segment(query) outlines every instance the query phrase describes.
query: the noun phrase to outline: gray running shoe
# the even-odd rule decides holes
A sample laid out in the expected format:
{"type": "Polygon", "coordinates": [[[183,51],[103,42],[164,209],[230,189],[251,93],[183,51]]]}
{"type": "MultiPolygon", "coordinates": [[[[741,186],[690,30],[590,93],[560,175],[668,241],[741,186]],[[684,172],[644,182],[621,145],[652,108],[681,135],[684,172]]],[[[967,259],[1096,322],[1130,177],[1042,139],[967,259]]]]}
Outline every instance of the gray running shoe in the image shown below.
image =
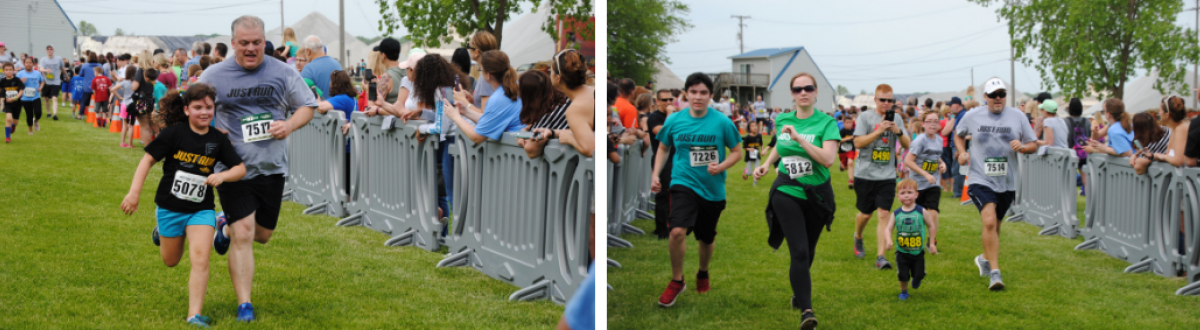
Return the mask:
{"type": "Polygon", "coordinates": [[[989,263],[986,259],[984,259],[982,254],[977,256],[974,261],[978,268],[980,272],[980,276],[983,277],[988,276],[991,270],[989,263]]]}
{"type": "Polygon", "coordinates": [[[855,238],[854,241],[854,253],[855,257],[862,259],[865,255],[863,245],[863,240],[859,238],[855,238]]]}
{"type": "Polygon", "coordinates": [[[1005,286],[1001,278],[1001,274],[999,270],[995,270],[990,273],[990,280],[989,289],[993,291],[997,291],[1004,290],[1005,286]]]}
{"type": "Polygon", "coordinates": [[[891,269],[892,267],[885,257],[881,256],[878,256],[875,265],[876,268],[880,270],[891,269]]]}

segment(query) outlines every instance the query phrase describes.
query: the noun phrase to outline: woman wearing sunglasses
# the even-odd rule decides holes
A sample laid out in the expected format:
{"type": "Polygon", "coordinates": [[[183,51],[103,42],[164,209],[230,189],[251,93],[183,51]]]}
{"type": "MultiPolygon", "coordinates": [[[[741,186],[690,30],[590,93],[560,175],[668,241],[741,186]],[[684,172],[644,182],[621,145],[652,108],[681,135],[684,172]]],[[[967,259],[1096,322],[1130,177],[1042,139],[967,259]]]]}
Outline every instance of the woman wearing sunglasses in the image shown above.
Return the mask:
{"type": "Polygon", "coordinates": [[[810,74],[801,72],[791,79],[792,96],[797,110],[779,115],[776,119],[778,142],[764,163],[754,170],[755,180],[767,174],[771,163],[782,159],[775,182],[770,190],[767,218],[770,229],[768,243],[777,250],[782,240],[786,238],[791,258],[789,276],[794,295],[791,301],[792,307],[802,311],[801,329],[814,329],[817,324],[811,301],[812,288],[810,270],[815,254],[815,248],[821,233],[821,227],[830,225],[836,207],[828,169],[837,159],[837,150],[840,137],[836,121],[827,114],[813,107],[818,94],[815,80],[810,74]]]}

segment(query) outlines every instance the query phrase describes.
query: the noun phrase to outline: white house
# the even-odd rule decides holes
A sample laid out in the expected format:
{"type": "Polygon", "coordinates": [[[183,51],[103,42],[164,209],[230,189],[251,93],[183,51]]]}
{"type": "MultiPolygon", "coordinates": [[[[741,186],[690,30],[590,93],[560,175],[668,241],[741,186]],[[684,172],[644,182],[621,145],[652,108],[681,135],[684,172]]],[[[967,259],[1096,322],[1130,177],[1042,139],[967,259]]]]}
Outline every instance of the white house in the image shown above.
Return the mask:
{"type": "Polygon", "coordinates": [[[76,52],[74,41],[77,31],[74,24],[63,10],[56,0],[26,0],[24,1],[0,1],[0,42],[4,43],[8,51],[17,54],[26,53],[39,58],[46,55],[46,46],[51,45],[55,46],[56,56],[65,57],[72,57],[76,52]]]}
{"type": "Polygon", "coordinates": [[[836,91],[826,78],[804,47],[791,47],[789,48],[772,48],[760,49],[729,57],[732,61],[732,72],[728,74],[718,74],[715,80],[722,80],[716,83],[718,92],[727,87],[732,95],[739,103],[753,101],[757,95],[762,95],[768,107],[791,107],[793,103],[790,88],[790,78],[801,72],[807,72],[815,78],[818,91],[818,97],[815,104],[816,109],[831,113],[836,109],[836,91]]]}

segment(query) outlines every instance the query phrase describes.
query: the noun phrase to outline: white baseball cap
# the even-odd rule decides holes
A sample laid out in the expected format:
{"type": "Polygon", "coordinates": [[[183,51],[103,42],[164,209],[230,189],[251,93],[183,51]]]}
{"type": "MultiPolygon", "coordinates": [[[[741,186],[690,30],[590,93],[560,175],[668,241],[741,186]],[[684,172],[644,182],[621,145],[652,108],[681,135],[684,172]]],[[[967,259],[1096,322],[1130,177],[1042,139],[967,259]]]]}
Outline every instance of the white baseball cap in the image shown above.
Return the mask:
{"type": "Polygon", "coordinates": [[[985,94],[990,94],[995,91],[1002,89],[1006,89],[1005,83],[999,78],[992,78],[985,82],[984,87],[985,94]]]}

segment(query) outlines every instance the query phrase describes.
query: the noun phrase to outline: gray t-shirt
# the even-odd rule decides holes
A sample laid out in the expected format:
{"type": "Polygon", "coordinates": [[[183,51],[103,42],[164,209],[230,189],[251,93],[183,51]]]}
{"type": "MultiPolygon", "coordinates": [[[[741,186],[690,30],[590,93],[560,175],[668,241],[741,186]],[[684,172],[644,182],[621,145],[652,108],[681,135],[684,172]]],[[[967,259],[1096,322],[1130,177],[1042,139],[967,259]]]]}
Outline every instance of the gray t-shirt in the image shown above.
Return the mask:
{"type": "Polygon", "coordinates": [[[62,82],[61,77],[63,65],[63,58],[55,56],[56,57],[42,57],[39,61],[40,68],[45,69],[49,69],[49,73],[43,74],[46,78],[46,85],[61,85],[62,82]]]}
{"type": "Polygon", "coordinates": [[[491,97],[495,92],[495,88],[490,85],[485,79],[477,79],[474,92],[474,104],[478,109],[483,109],[482,100],[483,97],[491,97]]]}
{"type": "Polygon", "coordinates": [[[910,171],[910,177],[914,179],[918,185],[918,190],[923,190],[934,187],[940,187],[939,162],[942,152],[943,139],[937,135],[931,139],[925,134],[920,134],[910,143],[909,153],[915,155],[915,163],[924,170],[929,173],[935,178],[933,182],[927,181],[924,176],[918,174],[914,171],[910,171]]]}
{"type": "Polygon", "coordinates": [[[994,113],[981,105],[964,115],[956,133],[961,136],[971,135],[970,161],[967,185],[982,185],[996,192],[1014,191],[1017,178],[1017,154],[1010,145],[1011,141],[1018,140],[1022,143],[1028,143],[1037,140],[1026,115],[1014,107],[1007,107],[999,114],[994,113]]]}
{"type": "Polygon", "coordinates": [[[1061,118],[1057,117],[1049,117],[1043,120],[1043,128],[1048,128],[1052,130],[1053,134],[1053,139],[1051,147],[1062,148],[1069,148],[1068,139],[1070,133],[1065,121],[1061,118]]]}
{"type": "MultiPolygon", "coordinates": [[[[228,60],[210,66],[199,78],[198,82],[212,84],[217,93],[216,108],[216,127],[228,131],[228,136],[239,156],[243,159],[247,172],[243,181],[262,175],[288,174],[288,156],[286,152],[286,141],[272,138],[255,142],[245,142],[242,130],[241,118],[257,114],[270,114],[273,120],[285,120],[290,113],[303,106],[317,107],[317,100],[300,76],[298,72],[280,61],[267,60],[254,70],[245,70],[234,60],[228,60]]],[[[226,168],[226,164],[219,164],[216,168],[218,172],[226,168]]]]}
{"type": "MultiPolygon", "coordinates": [[[[859,149],[855,165],[855,178],[869,180],[893,180],[897,177],[896,172],[898,135],[888,130],[865,148],[859,149]]],[[[859,115],[856,122],[854,133],[855,137],[867,135],[874,131],[881,123],[885,117],[874,111],[866,111],[859,115]]],[[[896,113],[894,120],[898,127],[902,130],[902,134],[908,134],[901,116],[896,113]]]]}

